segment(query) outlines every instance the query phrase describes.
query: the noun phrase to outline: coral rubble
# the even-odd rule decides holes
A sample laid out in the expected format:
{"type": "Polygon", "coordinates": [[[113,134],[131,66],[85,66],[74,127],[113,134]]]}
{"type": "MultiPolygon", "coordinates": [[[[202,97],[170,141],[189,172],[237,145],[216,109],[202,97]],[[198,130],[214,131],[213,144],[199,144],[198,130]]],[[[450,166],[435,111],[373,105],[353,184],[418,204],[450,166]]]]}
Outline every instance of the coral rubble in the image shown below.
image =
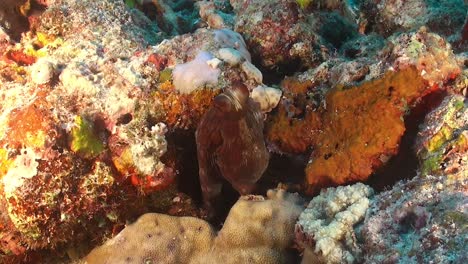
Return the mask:
{"type": "Polygon", "coordinates": [[[362,226],[358,231],[359,236],[365,249],[364,262],[399,261],[410,263],[427,262],[433,261],[441,263],[459,262],[466,259],[467,241],[466,235],[468,215],[466,206],[467,202],[467,189],[466,174],[461,173],[456,176],[445,175],[441,177],[429,175],[421,177],[419,176],[405,183],[399,183],[390,190],[379,194],[371,204],[368,214],[362,226]]]}

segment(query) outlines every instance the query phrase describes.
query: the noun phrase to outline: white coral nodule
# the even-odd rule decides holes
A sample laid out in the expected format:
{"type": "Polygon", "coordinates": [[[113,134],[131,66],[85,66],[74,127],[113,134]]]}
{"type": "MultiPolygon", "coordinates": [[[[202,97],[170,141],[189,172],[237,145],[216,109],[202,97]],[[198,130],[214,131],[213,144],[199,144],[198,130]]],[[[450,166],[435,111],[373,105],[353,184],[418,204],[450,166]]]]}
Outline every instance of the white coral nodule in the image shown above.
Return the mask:
{"type": "MultiPolygon", "coordinates": [[[[327,189],[322,191],[320,195],[312,199],[307,208],[300,216],[296,226],[296,234],[304,240],[306,248],[315,245],[312,250],[314,256],[307,254],[304,256],[316,257],[320,257],[327,263],[354,263],[361,253],[361,251],[355,240],[355,236],[353,226],[363,220],[370,203],[369,198],[373,193],[372,188],[361,183],[358,183],[353,185],[327,189]],[[309,244],[307,240],[314,243],[309,244]]],[[[303,260],[303,264],[308,262],[303,260]]]]}

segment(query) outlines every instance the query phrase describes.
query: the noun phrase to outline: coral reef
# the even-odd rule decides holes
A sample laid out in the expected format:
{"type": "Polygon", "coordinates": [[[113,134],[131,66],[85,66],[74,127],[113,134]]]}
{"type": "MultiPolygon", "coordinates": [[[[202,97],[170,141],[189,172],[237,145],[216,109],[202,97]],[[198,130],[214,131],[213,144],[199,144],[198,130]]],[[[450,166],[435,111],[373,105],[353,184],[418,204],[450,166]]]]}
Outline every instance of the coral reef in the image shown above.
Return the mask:
{"type": "Polygon", "coordinates": [[[161,43],[154,48],[151,57],[151,63],[160,68],[158,82],[153,85],[157,88],[154,93],[158,108],[163,111],[163,117],[160,121],[166,122],[169,128],[195,129],[198,124],[201,116],[205,113],[213,98],[223,90],[227,90],[236,82],[242,82],[251,90],[262,84],[263,74],[251,62],[251,56],[241,35],[229,29],[212,30],[204,29],[199,29],[192,34],[181,35],[161,43]]]}
{"type": "Polygon", "coordinates": [[[303,262],[370,262],[440,263],[463,262],[466,258],[467,147],[468,33],[467,1],[458,0],[347,0],[99,0],[2,0],[0,11],[0,263],[68,263],[86,256],[91,248],[120,232],[129,223],[149,212],[102,248],[104,255],[117,253],[109,262],[147,261],[181,263],[185,257],[193,263],[291,263],[299,261],[299,247],[291,248],[294,222],[302,208],[283,191],[269,193],[271,199],[243,195],[225,220],[224,217],[240,193],[264,194],[275,185],[307,195],[321,194],[313,199],[296,228],[301,247],[305,247],[303,262]],[[224,219],[224,226],[217,236],[215,229],[224,219]],[[210,219],[212,225],[188,216],[210,219]],[[363,182],[349,187],[336,186],[363,182]]]}
{"type": "Polygon", "coordinates": [[[108,241],[104,245],[93,250],[87,257],[83,259],[83,263],[124,263],[128,261],[134,261],[138,263],[157,261],[161,263],[214,263],[288,263],[288,256],[286,249],[292,246],[294,225],[296,220],[303,208],[299,204],[300,200],[298,196],[290,194],[282,190],[269,190],[267,199],[261,196],[243,196],[232,208],[222,228],[217,235],[211,226],[205,221],[190,217],[175,217],[159,214],[145,214],[134,223],[125,228],[120,234],[108,241]]]}
{"type": "Polygon", "coordinates": [[[403,119],[407,105],[412,105],[414,101],[431,91],[413,67],[397,72],[390,72],[380,79],[362,84],[356,87],[338,87],[330,91],[326,96],[325,103],[316,111],[310,111],[305,114],[304,120],[295,120],[289,121],[286,105],[281,106],[278,117],[268,131],[268,139],[280,143],[280,148],[289,151],[305,151],[307,147],[312,146],[314,150],[311,156],[312,162],[308,164],[306,171],[309,191],[313,192],[315,188],[323,186],[329,183],[342,184],[347,182],[366,179],[374,169],[384,163],[386,158],[396,153],[400,139],[405,130],[403,119]],[[373,118],[375,113],[383,113],[377,117],[373,118]],[[378,126],[375,120],[379,120],[378,126]]]}
{"type": "MultiPolygon", "coordinates": [[[[466,259],[467,242],[466,238],[468,215],[466,206],[467,202],[466,161],[462,161],[464,168],[457,172],[439,176],[425,175],[418,176],[407,182],[400,182],[391,189],[376,196],[370,208],[362,227],[357,231],[365,251],[364,262],[380,262],[384,261],[414,263],[423,263],[432,261],[440,263],[460,262],[466,259]]],[[[463,154],[466,156],[466,149],[463,154]]]]}
{"type": "MultiPolygon", "coordinates": [[[[191,35],[179,36],[155,46],[166,35],[160,31],[157,25],[138,11],[128,8],[123,1],[107,0],[103,1],[54,1],[34,24],[34,30],[25,34],[18,45],[8,47],[2,57],[2,113],[0,117],[2,197],[2,213],[6,223],[0,231],[3,236],[1,252],[26,252],[14,248],[48,249],[82,242],[88,235],[96,243],[116,226],[152,208],[165,208],[166,199],[151,200],[155,197],[172,196],[177,182],[178,164],[176,151],[167,154],[169,147],[164,135],[178,128],[194,128],[216,95],[235,81],[242,80],[252,89],[260,84],[262,73],[251,64],[249,69],[257,75],[249,76],[240,66],[251,59],[241,35],[232,31],[202,29],[191,35]],[[221,76],[216,84],[209,87],[198,87],[188,94],[179,93],[177,73],[182,64],[189,62],[202,52],[212,57],[207,67],[218,67],[217,73],[221,76]],[[223,47],[241,56],[237,65],[231,65],[216,57],[223,47]],[[80,187],[81,181],[96,183],[99,187],[80,187]],[[16,237],[18,242],[10,243],[12,237],[16,237]],[[66,235],[81,230],[79,235],[66,235]],[[121,210],[128,206],[131,210],[121,210]]],[[[187,81],[200,77],[192,72],[187,81]]],[[[193,67],[185,71],[199,70],[193,67]]]]}
{"type": "Polygon", "coordinates": [[[197,154],[198,158],[200,182],[205,206],[208,210],[213,211],[213,201],[221,192],[223,177],[231,184],[233,188],[243,195],[248,194],[254,189],[256,183],[262,175],[268,165],[269,157],[263,137],[263,120],[258,106],[249,96],[249,91],[245,85],[239,83],[227,91],[217,96],[211,106],[203,117],[196,131],[197,154]]]}
{"type": "Polygon", "coordinates": [[[372,1],[363,1],[360,5],[360,10],[363,14],[361,18],[366,21],[368,27],[373,30],[384,36],[388,36],[397,31],[409,31],[417,29],[424,25],[428,26],[431,31],[442,35],[448,37],[455,34],[462,27],[468,9],[468,5],[464,1],[458,0],[426,1],[420,0],[412,0],[408,1],[382,1],[378,2],[372,1]]]}
{"type": "Polygon", "coordinates": [[[199,10],[199,14],[202,20],[211,28],[217,29],[228,28],[232,29],[234,22],[234,16],[231,9],[232,9],[227,1],[209,1],[203,0],[195,2],[199,10]]]}
{"type": "Polygon", "coordinates": [[[190,32],[191,32],[197,28],[199,19],[197,10],[194,1],[184,0],[173,1],[165,0],[124,0],[129,7],[136,8],[142,11],[145,15],[156,23],[160,29],[168,35],[173,36],[190,32]]]}
{"type": "Polygon", "coordinates": [[[449,95],[435,110],[428,114],[417,139],[416,148],[423,165],[417,176],[410,180],[398,182],[390,189],[369,197],[372,192],[370,188],[360,183],[352,186],[333,188],[329,188],[313,199],[306,210],[300,216],[296,227],[297,241],[305,246],[303,263],[372,263],[389,262],[424,263],[432,261],[446,263],[463,261],[466,257],[466,238],[468,214],[466,206],[467,202],[467,174],[466,119],[466,99],[458,95],[449,95]],[[428,148],[436,150],[445,148],[443,162],[438,166],[427,169],[424,164],[434,158],[426,153],[428,148]],[[450,127],[453,136],[441,137],[443,127],[450,127]],[[456,147],[450,144],[461,142],[456,147]],[[338,241],[329,241],[334,238],[338,241]],[[336,219],[326,220],[333,217],[336,219]]]}
{"type": "Polygon", "coordinates": [[[166,152],[165,129],[150,129],[164,126],[157,123],[151,125],[149,132],[134,124],[141,120],[122,122],[125,116],[139,115],[137,103],[145,100],[143,91],[150,88],[150,82],[141,75],[144,59],[127,60],[151,43],[155,43],[158,37],[157,28],[140,13],[131,13],[121,1],[54,1],[34,24],[35,30],[23,35],[21,43],[7,48],[2,55],[2,61],[1,90],[2,102],[0,120],[1,168],[0,205],[3,224],[0,229],[2,255],[21,254],[37,249],[63,248],[90,238],[96,243],[105,235],[109,235],[114,227],[121,225],[127,220],[148,210],[140,201],[146,199],[139,190],[149,191],[143,183],[132,181],[134,175],[144,177],[158,177],[147,184],[154,190],[164,189],[174,181],[175,172],[160,161],[161,156],[166,152]],[[117,156],[115,141],[124,141],[130,150],[132,160],[138,160],[138,174],[133,175],[117,168],[113,161],[117,156]]]}
{"type": "Polygon", "coordinates": [[[398,151],[400,139],[405,131],[404,120],[409,111],[427,95],[445,87],[444,83],[454,79],[460,74],[461,70],[449,45],[440,37],[423,29],[416,33],[402,34],[394,38],[388,46],[390,54],[377,54],[387,58],[390,68],[385,72],[382,62],[374,59],[357,59],[351,62],[337,60],[324,63],[318,68],[295,77],[285,79],[282,84],[284,94],[278,110],[267,123],[267,138],[278,151],[300,153],[312,150],[311,158],[306,170],[307,180],[306,185],[309,193],[316,192],[321,187],[332,184],[339,184],[366,179],[398,151]],[[374,113],[383,113],[377,117],[374,113]],[[325,86],[332,85],[331,89],[325,86]]]}
{"type": "Polygon", "coordinates": [[[291,1],[256,1],[232,0],[231,3],[236,14],[235,29],[242,34],[245,38],[251,51],[257,56],[263,66],[272,68],[287,64],[294,61],[299,61],[304,65],[313,65],[323,60],[320,48],[321,42],[320,36],[314,32],[314,28],[309,25],[305,16],[295,3],[291,1]]]}
{"type": "Polygon", "coordinates": [[[457,95],[449,95],[438,107],[427,115],[417,139],[415,148],[421,163],[420,171],[416,177],[406,182],[400,182],[391,189],[375,196],[371,203],[370,209],[362,226],[357,231],[365,249],[364,261],[369,262],[394,261],[410,263],[423,263],[433,261],[439,263],[459,262],[466,259],[467,243],[467,227],[468,219],[467,204],[468,200],[467,175],[468,164],[467,155],[468,148],[467,141],[467,106],[465,97],[457,95]]]}
{"type": "Polygon", "coordinates": [[[363,220],[370,203],[369,199],[373,192],[372,188],[361,183],[358,183],[354,185],[334,188],[328,188],[321,191],[320,195],[313,198],[306,209],[302,212],[296,225],[296,239],[305,247],[305,251],[302,263],[353,263],[362,261],[362,249],[357,243],[353,227],[363,220]]]}
{"type": "Polygon", "coordinates": [[[451,95],[446,98],[437,109],[429,113],[423,126],[424,128],[419,134],[418,141],[416,144],[417,153],[421,163],[421,171],[423,175],[438,175],[453,171],[463,170],[463,166],[456,164],[460,161],[467,160],[463,156],[468,147],[468,109],[465,96],[455,95],[451,95]]]}

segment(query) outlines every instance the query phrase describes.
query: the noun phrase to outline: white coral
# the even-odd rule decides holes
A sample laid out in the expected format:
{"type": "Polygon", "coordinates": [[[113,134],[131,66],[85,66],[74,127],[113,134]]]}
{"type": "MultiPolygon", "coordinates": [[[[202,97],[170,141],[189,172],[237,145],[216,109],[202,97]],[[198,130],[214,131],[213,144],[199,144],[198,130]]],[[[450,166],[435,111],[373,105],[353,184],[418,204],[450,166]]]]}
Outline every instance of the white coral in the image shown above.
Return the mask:
{"type": "Polygon", "coordinates": [[[145,175],[152,175],[157,174],[164,169],[164,164],[160,161],[160,157],[166,152],[167,148],[167,143],[164,136],[167,131],[166,125],[163,123],[159,123],[152,127],[151,131],[146,129],[144,137],[138,138],[138,143],[130,145],[130,149],[132,154],[132,158],[139,172],[145,175]]]}
{"type": "Polygon", "coordinates": [[[261,85],[253,89],[250,95],[252,99],[260,104],[260,108],[262,112],[269,112],[277,106],[280,100],[282,95],[282,91],[279,89],[277,89],[261,85]]]}
{"type": "Polygon", "coordinates": [[[262,83],[263,81],[263,76],[260,70],[254,65],[250,62],[246,60],[241,64],[241,68],[246,75],[248,79],[254,80],[257,83],[262,83]]]}
{"type": "Polygon", "coordinates": [[[50,61],[45,59],[40,58],[35,64],[31,66],[30,71],[32,81],[36,84],[45,84],[49,82],[52,78],[54,74],[55,68],[54,64],[50,61]]]}
{"type": "Polygon", "coordinates": [[[192,92],[201,87],[205,85],[216,85],[218,82],[218,78],[221,72],[219,69],[211,67],[208,62],[214,58],[210,53],[205,51],[201,51],[194,60],[186,63],[177,65],[174,69],[172,74],[173,76],[173,83],[175,87],[179,92],[187,94],[192,92]]]}
{"type": "Polygon", "coordinates": [[[300,216],[296,226],[296,230],[306,237],[312,239],[315,243],[314,253],[324,259],[328,263],[354,263],[356,259],[360,254],[360,249],[356,243],[353,228],[354,225],[362,221],[369,206],[369,201],[368,197],[372,195],[373,191],[370,187],[361,183],[348,186],[342,186],[335,188],[329,188],[323,191],[309,203],[308,207],[300,216]]]}

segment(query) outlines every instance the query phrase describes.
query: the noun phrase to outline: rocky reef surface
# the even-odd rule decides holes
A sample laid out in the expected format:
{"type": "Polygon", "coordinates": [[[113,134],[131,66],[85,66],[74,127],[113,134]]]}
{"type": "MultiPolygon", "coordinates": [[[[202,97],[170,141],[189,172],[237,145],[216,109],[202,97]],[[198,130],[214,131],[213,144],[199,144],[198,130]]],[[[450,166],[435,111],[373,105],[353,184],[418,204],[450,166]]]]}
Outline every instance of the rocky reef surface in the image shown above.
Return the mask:
{"type": "Polygon", "coordinates": [[[461,263],[468,260],[468,5],[462,0],[357,1],[293,0],[176,0],[5,0],[0,7],[0,244],[0,263],[301,263],[461,263]],[[235,174],[236,169],[260,158],[241,154],[254,152],[262,145],[262,177],[235,174]],[[203,192],[215,188],[217,203],[209,213],[203,206],[203,192]],[[241,83],[251,112],[234,99],[241,83]],[[209,157],[208,166],[197,166],[197,148],[209,157]],[[199,169],[210,168],[210,184],[199,180],[199,169]],[[202,142],[194,136],[200,124],[207,129],[202,142]],[[242,182],[250,182],[249,191],[235,187],[242,182]],[[208,145],[224,147],[223,153],[208,145]],[[233,145],[225,142],[254,142],[233,145]],[[243,122],[255,118],[256,122],[243,122]]]}

